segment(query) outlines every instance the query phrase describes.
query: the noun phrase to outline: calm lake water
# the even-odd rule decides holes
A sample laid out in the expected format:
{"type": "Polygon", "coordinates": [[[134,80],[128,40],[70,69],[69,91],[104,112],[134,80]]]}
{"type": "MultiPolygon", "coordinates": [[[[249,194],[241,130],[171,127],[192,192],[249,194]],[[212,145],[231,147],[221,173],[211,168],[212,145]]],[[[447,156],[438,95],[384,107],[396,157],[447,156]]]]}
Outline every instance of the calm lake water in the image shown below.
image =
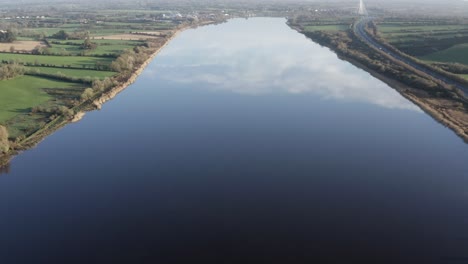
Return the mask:
{"type": "Polygon", "coordinates": [[[10,174],[0,175],[0,264],[33,263],[358,263],[468,263],[468,146],[449,130],[436,122],[386,85],[287,27],[285,19],[271,18],[236,19],[224,24],[185,31],[163,50],[136,83],[98,111],[88,113],[82,121],[68,126],[49,137],[36,148],[22,154],[12,161],[10,174]]]}

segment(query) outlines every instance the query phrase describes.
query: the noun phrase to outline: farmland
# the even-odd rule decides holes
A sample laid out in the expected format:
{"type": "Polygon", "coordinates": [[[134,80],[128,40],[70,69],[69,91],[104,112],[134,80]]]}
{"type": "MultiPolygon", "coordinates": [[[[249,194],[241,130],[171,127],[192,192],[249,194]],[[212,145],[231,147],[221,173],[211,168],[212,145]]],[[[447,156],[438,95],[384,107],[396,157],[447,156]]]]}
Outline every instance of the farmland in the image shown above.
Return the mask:
{"type": "Polygon", "coordinates": [[[40,41],[28,40],[23,40],[21,41],[16,41],[12,43],[0,43],[0,52],[6,52],[11,51],[12,47],[14,51],[19,51],[30,52],[35,48],[38,46],[46,46],[44,42],[40,41]]]}
{"type": "Polygon", "coordinates": [[[107,93],[115,95],[114,89],[121,89],[134,80],[136,72],[145,65],[146,60],[171,38],[180,29],[226,19],[220,12],[217,18],[211,14],[205,17],[184,16],[176,12],[163,13],[159,10],[135,10],[127,11],[107,9],[103,10],[69,9],[66,5],[62,10],[55,7],[45,15],[42,10],[32,11],[28,8],[29,16],[20,15],[14,16],[15,12],[24,13],[20,8],[0,15],[0,29],[10,37],[0,45],[0,129],[8,132],[10,148],[3,146],[0,155],[4,155],[3,151],[15,151],[32,145],[73,119],[76,114],[96,107],[94,101],[107,93]],[[13,16],[2,22],[1,18],[8,15],[13,16]]]}

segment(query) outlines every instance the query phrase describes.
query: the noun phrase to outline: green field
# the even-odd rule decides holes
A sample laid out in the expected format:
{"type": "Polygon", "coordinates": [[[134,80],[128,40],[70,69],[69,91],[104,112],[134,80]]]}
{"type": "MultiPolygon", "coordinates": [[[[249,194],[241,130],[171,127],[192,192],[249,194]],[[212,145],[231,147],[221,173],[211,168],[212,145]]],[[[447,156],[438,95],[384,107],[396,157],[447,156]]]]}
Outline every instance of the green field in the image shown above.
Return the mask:
{"type": "Polygon", "coordinates": [[[385,22],[377,24],[380,35],[390,43],[402,51],[410,55],[418,57],[423,59],[444,62],[457,62],[466,63],[466,56],[462,56],[454,60],[458,56],[454,55],[454,51],[463,50],[463,48],[456,48],[452,52],[452,48],[457,45],[468,43],[468,24],[454,24],[452,20],[446,19],[439,20],[435,19],[431,21],[425,21],[385,22]]]}
{"type": "Polygon", "coordinates": [[[333,25],[308,25],[304,27],[304,30],[307,31],[343,31],[348,29],[349,27],[349,25],[341,24],[337,24],[333,25]]]}
{"type": "Polygon", "coordinates": [[[437,52],[421,57],[420,58],[424,60],[440,62],[446,62],[461,63],[467,65],[468,65],[468,44],[461,44],[452,47],[448,49],[437,52]]]}
{"type": "Polygon", "coordinates": [[[61,30],[63,29],[58,27],[56,28],[29,28],[27,29],[33,32],[39,33],[43,33],[47,36],[50,36],[56,33],[61,30]]]}
{"type": "Polygon", "coordinates": [[[48,67],[27,67],[30,69],[37,69],[42,73],[52,74],[56,74],[61,73],[71,77],[87,77],[98,78],[102,79],[106,77],[110,77],[116,74],[116,72],[106,71],[101,71],[76,69],[72,69],[48,67]]]}
{"type": "Polygon", "coordinates": [[[29,76],[23,76],[10,80],[4,80],[0,82],[0,124],[19,114],[28,113],[32,107],[42,104],[51,99],[51,97],[41,89],[46,88],[69,88],[78,86],[72,83],[58,81],[44,78],[29,76]]]}
{"type": "Polygon", "coordinates": [[[34,41],[37,39],[30,37],[20,37],[20,36],[15,40],[20,41],[34,41]]]}
{"type": "Polygon", "coordinates": [[[134,30],[128,28],[122,29],[115,29],[99,28],[96,28],[89,30],[91,36],[98,36],[111,35],[116,34],[129,33],[134,30]]]}
{"type": "Polygon", "coordinates": [[[52,56],[40,55],[20,54],[2,53],[0,56],[0,60],[16,60],[20,62],[27,63],[33,63],[46,64],[60,66],[67,66],[84,68],[85,67],[94,67],[97,62],[107,65],[112,62],[112,58],[84,57],[86,56],[52,56]]]}
{"type": "Polygon", "coordinates": [[[84,52],[85,56],[92,56],[108,54],[113,54],[117,55],[122,53],[124,50],[133,48],[144,43],[143,41],[110,40],[98,39],[91,39],[91,42],[96,43],[97,47],[91,50],[84,50],[79,46],[85,41],[81,40],[74,40],[60,41],[54,40],[49,51],[54,54],[74,55],[75,56],[80,54],[84,52]],[[56,43],[59,42],[60,44],[56,43]]]}
{"type": "Polygon", "coordinates": [[[83,25],[78,23],[68,23],[66,24],[60,25],[59,28],[64,29],[78,29],[82,27],[83,27],[83,25]]]}
{"type": "MultiPolygon", "coordinates": [[[[167,20],[162,21],[156,14],[170,11],[153,10],[149,9],[133,10],[133,3],[130,8],[117,10],[80,8],[81,5],[67,6],[61,11],[46,8],[39,10],[29,7],[27,11],[10,9],[4,14],[15,18],[4,22],[2,30],[11,28],[18,40],[46,40],[47,45],[33,50],[29,54],[0,52],[0,61],[3,72],[16,78],[0,81],[0,124],[6,127],[11,141],[21,145],[25,139],[51,124],[53,132],[55,125],[70,121],[76,111],[91,110],[90,100],[129,78],[129,69],[125,68],[132,61],[139,64],[162,43],[162,39],[149,40],[134,40],[104,39],[98,36],[103,36],[135,32],[151,32],[172,29],[179,25],[188,25],[194,21],[181,18],[173,21],[167,20]],[[115,63],[122,68],[121,72],[110,71],[110,64],[120,56],[123,57],[115,63]],[[83,45],[88,37],[92,43],[84,50],[83,45]],[[29,18],[22,18],[22,12],[28,12],[29,18]],[[67,34],[52,35],[62,30],[67,34]],[[98,82],[107,78],[111,76],[110,80],[98,82]],[[131,50],[140,45],[141,49],[131,50]],[[122,55],[125,50],[129,52],[122,55]]],[[[328,24],[341,24],[337,22],[328,24]]]]}
{"type": "Polygon", "coordinates": [[[135,47],[135,45],[103,45],[99,46],[92,50],[84,50],[79,47],[81,46],[71,45],[66,45],[52,44],[52,47],[48,50],[54,54],[68,54],[76,56],[83,52],[87,56],[91,56],[107,54],[115,54],[117,55],[121,53],[125,50],[135,47]]]}
{"type": "Polygon", "coordinates": [[[103,46],[99,46],[95,49],[86,53],[86,54],[91,55],[114,54],[119,54],[123,52],[124,50],[133,48],[135,46],[125,45],[105,45],[103,46]]]}
{"type": "Polygon", "coordinates": [[[51,53],[56,54],[65,54],[76,55],[80,54],[83,50],[79,47],[81,46],[71,45],[66,45],[56,44],[52,44],[52,47],[48,48],[51,53]]]}
{"type": "Polygon", "coordinates": [[[466,25],[428,25],[430,24],[424,25],[425,24],[419,25],[414,25],[403,23],[383,23],[379,25],[379,31],[383,33],[403,33],[420,32],[424,32],[433,31],[431,32],[440,31],[453,31],[466,29],[468,26],[466,25]]]}
{"type": "MultiPolygon", "coordinates": [[[[144,43],[144,41],[132,40],[113,40],[105,39],[93,38],[92,36],[91,41],[94,43],[96,43],[100,45],[120,45],[133,46],[140,45],[144,43]]],[[[82,44],[84,40],[53,40],[56,42],[60,42],[61,45],[66,45],[67,43],[82,44]]],[[[53,44],[51,45],[55,45],[57,44],[53,44]]]]}

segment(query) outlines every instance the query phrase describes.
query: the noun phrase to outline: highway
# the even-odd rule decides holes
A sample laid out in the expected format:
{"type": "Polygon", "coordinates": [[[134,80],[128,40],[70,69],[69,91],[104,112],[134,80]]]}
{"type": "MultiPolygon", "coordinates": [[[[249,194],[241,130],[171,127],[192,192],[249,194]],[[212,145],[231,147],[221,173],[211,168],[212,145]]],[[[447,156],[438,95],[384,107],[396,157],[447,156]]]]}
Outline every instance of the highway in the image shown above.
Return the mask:
{"type": "Polygon", "coordinates": [[[355,23],[353,28],[354,32],[359,38],[370,46],[386,54],[394,59],[399,61],[403,63],[436,79],[446,84],[451,85],[457,88],[463,92],[465,96],[468,96],[468,87],[465,85],[457,81],[448,78],[431,69],[415,63],[409,59],[402,56],[388,49],[377,41],[365,31],[365,25],[370,22],[374,19],[370,17],[362,17],[359,21],[355,23]]]}

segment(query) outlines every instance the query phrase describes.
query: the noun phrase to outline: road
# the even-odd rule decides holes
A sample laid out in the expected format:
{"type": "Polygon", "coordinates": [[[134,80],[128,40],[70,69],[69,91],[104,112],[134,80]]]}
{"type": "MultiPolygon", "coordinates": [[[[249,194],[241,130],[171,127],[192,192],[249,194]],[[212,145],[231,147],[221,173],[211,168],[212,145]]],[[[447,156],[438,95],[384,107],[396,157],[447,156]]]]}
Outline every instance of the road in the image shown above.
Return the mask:
{"type": "Polygon", "coordinates": [[[451,85],[457,88],[463,92],[465,96],[468,96],[468,88],[467,86],[456,81],[448,78],[435,71],[431,69],[415,63],[409,59],[402,56],[388,49],[382,45],[378,42],[365,31],[365,25],[370,22],[371,22],[373,18],[367,17],[363,17],[357,22],[355,24],[353,29],[355,33],[359,37],[370,46],[375,48],[386,54],[394,59],[399,61],[403,63],[436,79],[446,84],[451,85]]]}

